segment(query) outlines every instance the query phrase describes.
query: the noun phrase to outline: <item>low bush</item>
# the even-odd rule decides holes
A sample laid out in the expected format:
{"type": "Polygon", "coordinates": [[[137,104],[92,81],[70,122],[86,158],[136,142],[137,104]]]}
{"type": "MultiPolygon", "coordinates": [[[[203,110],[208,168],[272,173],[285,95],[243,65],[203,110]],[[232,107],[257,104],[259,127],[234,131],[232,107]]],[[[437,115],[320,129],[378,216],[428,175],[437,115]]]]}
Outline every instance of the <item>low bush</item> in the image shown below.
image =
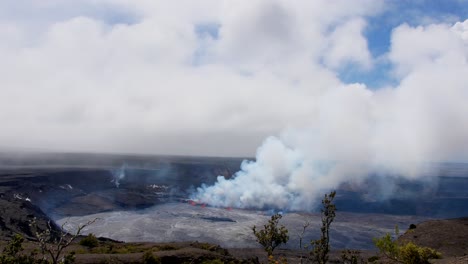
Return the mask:
{"type": "Polygon", "coordinates": [[[176,250],[180,248],[173,245],[166,244],[164,245],[159,245],[157,246],[158,250],[163,251],[176,250]]]}
{"type": "Polygon", "coordinates": [[[399,251],[401,259],[406,263],[416,263],[414,264],[420,263],[422,264],[429,263],[429,259],[439,259],[441,258],[441,254],[435,250],[427,247],[420,247],[411,242],[409,242],[399,247],[399,251]]]}
{"type": "MultiPolygon", "coordinates": [[[[380,253],[386,256],[387,258],[396,263],[411,264],[426,264],[430,263],[428,259],[437,259],[441,258],[441,254],[435,250],[427,247],[422,247],[418,246],[411,242],[401,243],[400,244],[395,240],[392,239],[390,234],[388,232],[386,235],[380,238],[374,240],[375,246],[379,249],[380,253]]],[[[395,235],[398,236],[398,226],[395,230],[395,235]]]]}
{"type": "Polygon", "coordinates": [[[94,248],[98,246],[99,245],[99,241],[98,240],[94,234],[91,233],[89,234],[78,243],[81,245],[90,248],[94,248]]]}
{"type": "Polygon", "coordinates": [[[21,251],[23,251],[23,246],[24,238],[20,235],[16,234],[12,239],[6,246],[3,251],[0,255],[0,264],[31,264],[35,263],[35,261],[34,254],[28,255],[30,256],[21,254],[21,251]]]}
{"type": "Polygon", "coordinates": [[[160,258],[157,256],[153,255],[152,251],[146,251],[143,256],[143,258],[142,262],[145,264],[160,264],[161,262],[160,258]]]}

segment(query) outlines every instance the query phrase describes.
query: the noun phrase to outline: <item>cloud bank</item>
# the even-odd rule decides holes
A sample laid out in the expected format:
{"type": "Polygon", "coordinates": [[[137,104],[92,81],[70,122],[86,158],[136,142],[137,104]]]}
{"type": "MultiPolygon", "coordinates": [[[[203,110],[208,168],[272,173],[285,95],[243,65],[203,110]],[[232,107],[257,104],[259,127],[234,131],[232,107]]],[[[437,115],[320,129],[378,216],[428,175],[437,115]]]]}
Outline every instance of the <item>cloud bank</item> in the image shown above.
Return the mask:
{"type": "Polygon", "coordinates": [[[344,181],[359,181],[372,170],[386,171],[419,178],[424,161],[468,160],[468,65],[468,19],[454,16],[445,19],[412,18],[407,21],[426,21],[420,25],[403,21],[391,29],[390,44],[378,55],[368,41],[370,24],[396,6],[385,1],[366,0],[352,1],[288,1],[284,0],[226,1],[213,0],[191,1],[117,0],[85,1],[31,1],[4,1],[0,3],[0,124],[0,148],[72,151],[117,152],[226,156],[251,156],[258,145],[256,162],[246,162],[233,180],[220,179],[217,184],[200,188],[196,198],[220,206],[256,207],[271,206],[295,208],[305,207],[315,195],[344,181]],[[381,87],[369,87],[364,83],[345,83],[338,77],[350,70],[362,74],[379,72],[391,81],[381,87]]]}
{"type": "Polygon", "coordinates": [[[365,69],[371,67],[372,63],[363,34],[365,18],[381,13],[384,7],[382,1],[361,0],[359,4],[351,4],[346,1],[298,1],[294,3],[287,1],[175,1],[171,3],[164,1],[49,1],[5,1],[0,4],[0,80],[2,97],[0,97],[1,147],[50,150],[153,153],[166,154],[230,156],[252,156],[257,146],[269,135],[277,135],[284,127],[300,127],[310,122],[317,111],[316,98],[329,89],[342,84],[334,71],[342,64],[351,64],[365,69]],[[356,40],[349,50],[343,41],[356,40]]]}

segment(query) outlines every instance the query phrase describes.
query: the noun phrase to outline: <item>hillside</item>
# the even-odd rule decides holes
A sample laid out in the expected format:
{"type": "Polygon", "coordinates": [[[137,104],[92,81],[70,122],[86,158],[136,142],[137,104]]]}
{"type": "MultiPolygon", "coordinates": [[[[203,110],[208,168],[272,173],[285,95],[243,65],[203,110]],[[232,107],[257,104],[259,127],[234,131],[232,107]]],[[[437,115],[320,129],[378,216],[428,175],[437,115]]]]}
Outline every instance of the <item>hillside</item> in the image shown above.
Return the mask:
{"type": "Polygon", "coordinates": [[[433,220],[424,222],[417,224],[415,229],[411,229],[405,232],[399,239],[399,241],[410,241],[420,246],[429,247],[435,249],[441,253],[443,258],[440,260],[435,261],[435,263],[468,263],[468,217],[451,219],[441,220],[433,220]]]}

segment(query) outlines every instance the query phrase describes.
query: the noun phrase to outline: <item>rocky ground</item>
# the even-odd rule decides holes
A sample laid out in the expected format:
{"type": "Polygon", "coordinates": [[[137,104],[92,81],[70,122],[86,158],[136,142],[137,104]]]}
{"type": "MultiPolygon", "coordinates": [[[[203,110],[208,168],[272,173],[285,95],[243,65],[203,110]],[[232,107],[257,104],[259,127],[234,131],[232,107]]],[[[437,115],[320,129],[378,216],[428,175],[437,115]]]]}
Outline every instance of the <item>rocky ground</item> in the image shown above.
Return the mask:
{"type": "Polygon", "coordinates": [[[0,194],[0,240],[10,239],[15,234],[20,234],[28,239],[34,239],[34,232],[39,231],[43,231],[47,229],[49,224],[53,230],[58,231],[59,227],[52,221],[50,219],[39,207],[17,194],[6,193],[8,194],[0,194]],[[35,220],[36,225],[31,228],[31,221],[35,220]]]}

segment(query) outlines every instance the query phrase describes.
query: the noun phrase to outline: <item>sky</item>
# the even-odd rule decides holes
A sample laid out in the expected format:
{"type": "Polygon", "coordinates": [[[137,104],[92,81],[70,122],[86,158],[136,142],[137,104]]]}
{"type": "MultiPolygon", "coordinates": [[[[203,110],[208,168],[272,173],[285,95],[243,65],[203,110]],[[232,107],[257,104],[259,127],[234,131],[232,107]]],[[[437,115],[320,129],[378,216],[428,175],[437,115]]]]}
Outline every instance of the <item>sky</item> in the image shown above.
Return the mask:
{"type": "Polygon", "coordinates": [[[346,160],[351,156],[372,156],[374,160],[410,161],[429,160],[468,160],[468,0],[427,1],[339,0],[247,0],[185,0],[169,1],[147,0],[1,0],[0,5],[0,150],[23,150],[253,157],[263,142],[272,142],[271,136],[279,138],[285,146],[310,146],[320,159],[346,160]]]}

